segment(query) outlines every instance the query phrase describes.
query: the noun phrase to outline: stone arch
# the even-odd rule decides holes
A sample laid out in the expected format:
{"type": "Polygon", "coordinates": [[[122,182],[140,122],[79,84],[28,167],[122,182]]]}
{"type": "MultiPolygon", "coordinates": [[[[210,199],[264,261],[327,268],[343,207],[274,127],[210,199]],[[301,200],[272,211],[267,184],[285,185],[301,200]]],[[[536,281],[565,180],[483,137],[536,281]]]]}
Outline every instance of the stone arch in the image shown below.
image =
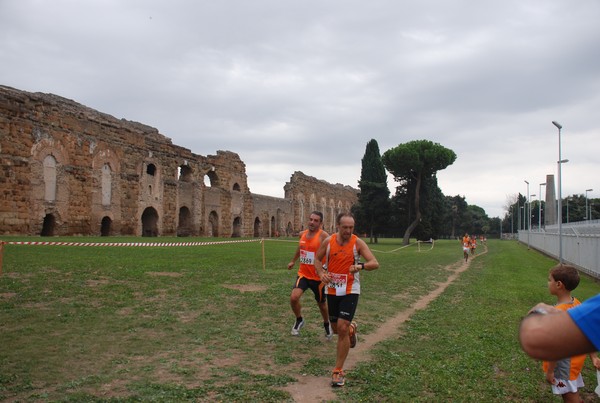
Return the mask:
{"type": "Polygon", "coordinates": [[[309,210],[311,212],[317,210],[317,200],[315,195],[314,193],[310,195],[309,210]]]}
{"type": "Polygon", "coordinates": [[[60,141],[50,137],[38,129],[34,128],[32,133],[34,137],[38,142],[31,147],[31,154],[32,158],[31,165],[31,198],[35,207],[31,214],[36,217],[46,215],[45,207],[52,207],[52,213],[57,213],[59,210],[64,212],[67,206],[69,192],[68,175],[65,174],[64,166],[69,163],[67,151],[60,141]]]}
{"type": "Polygon", "coordinates": [[[179,215],[177,232],[177,236],[184,237],[190,236],[193,226],[191,213],[188,207],[182,206],[179,210],[179,215]]]}
{"type": "Polygon", "coordinates": [[[144,211],[141,218],[142,224],[142,237],[154,237],[158,236],[158,221],[159,217],[157,211],[152,207],[147,207],[144,211]]]}
{"type": "Polygon", "coordinates": [[[152,160],[146,160],[142,162],[141,175],[141,183],[140,181],[141,191],[140,200],[141,200],[147,203],[154,203],[160,199],[161,188],[160,184],[162,175],[160,165],[152,160]]]}
{"type": "Polygon", "coordinates": [[[276,221],[275,216],[271,216],[270,223],[270,232],[269,236],[271,237],[278,236],[276,235],[278,232],[276,228],[276,221]]]}
{"type": "Polygon", "coordinates": [[[109,236],[111,235],[112,223],[112,219],[108,216],[104,216],[101,221],[101,225],[100,234],[102,236],[109,236]]]}
{"type": "Polygon", "coordinates": [[[55,234],[56,228],[56,219],[54,215],[55,214],[49,213],[44,216],[42,228],[40,235],[43,236],[52,236],[55,234]]]}
{"type": "Polygon", "coordinates": [[[237,192],[241,191],[241,186],[240,188],[239,182],[238,184],[237,182],[233,184],[232,190],[235,191],[239,191],[237,192]]]}
{"type": "Polygon", "coordinates": [[[241,237],[242,233],[242,229],[241,216],[240,218],[239,216],[234,218],[233,223],[232,233],[232,237],[241,237]]]}
{"type": "Polygon", "coordinates": [[[262,232],[262,225],[261,221],[259,217],[256,217],[254,221],[253,232],[253,236],[256,237],[260,237],[262,232]]]}
{"type": "Polygon", "coordinates": [[[193,171],[191,167],[185,163],[178,167],[178,180],[181,182],[191,182],[193,179],[193,171]]]}
{"type": "Polygon", "coordinates": [[[219,235],[219,220],[217,212],[213,210],[213,211],[210,212],[208,222],[208,236],[211,237],[218,237],[219,235]]]}
{"type": "Polygon", "coordinates": [[[213,167],[205,174],[205,178],[204,182],[206,186],[211,187],[219,187],[220,185],[220,181],[219,177],[216,172],[214,167],[213,167]],[[206,178],[208,178],[208,184],[206,179],[206,178]]]}
{"type": "MultiPolygon", "coordinates": [[[[119,184],[120,162],[120,152],[116,151],[109,147],[102,145],[94,148],[94,155],[92,161],[92,167],[93,171],[92,175],[94,179],[93,184],[94,188],[99,191],[92,194],[93,215],[100,218],[108,208],[118,210],[120,205],[119,184]]],[[[115,217],[110,217],[112,221],[115,217]]]]}
{"type": "Polygon", "coordinates": [[[296,228],[300,228],[300,230],[304,230],[305,216],[305,197],[303,193],[299,192],[296,197],[298,210],[295,215],[298,220],[299,221],[295,221],[295,222],[297,226],[296,228]]]}
{"type": "Polygon", "coordinates": [[[105,163],[102,167],[101,178],[101,197],[103,206],[110,206],[112,201],[112,171],[109,163],[105,163]]]}
{"type": "MultiPolygon", "coordinates": [[[[345,207],[343,211],[349,212],[351,211],[351,207],[352,207],[351,203],[347,202],[345,203],[345,207]]],[[[340,209],[340,212],[342,212],[342,209],[340,209]]],[[[341,202],[340,203],[341,205],[341,202]]]]}
{"type": "Polygon", "coordinates": [[[42,162],[43,166],[44,195],[44,200],[48,202],[53,202],[56,200],[57,184],[57,163],[56,158],[50,154],[45,156],[42,162]]]}

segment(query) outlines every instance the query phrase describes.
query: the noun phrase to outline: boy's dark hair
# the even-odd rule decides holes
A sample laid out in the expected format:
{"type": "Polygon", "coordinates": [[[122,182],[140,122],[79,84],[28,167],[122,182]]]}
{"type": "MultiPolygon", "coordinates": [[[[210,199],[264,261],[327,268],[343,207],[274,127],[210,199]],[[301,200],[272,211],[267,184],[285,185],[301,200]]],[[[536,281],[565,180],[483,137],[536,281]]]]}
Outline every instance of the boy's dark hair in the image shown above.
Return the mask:
{"type": "Polygon", "coordinates": [[[568,291],[574,290],[578,285],[580,281],[580,277],[578,271],[574,266],[562,264],[559,264],[550,270],[550,274],[554,280],[562,282],[565,287],[568,291]]]}

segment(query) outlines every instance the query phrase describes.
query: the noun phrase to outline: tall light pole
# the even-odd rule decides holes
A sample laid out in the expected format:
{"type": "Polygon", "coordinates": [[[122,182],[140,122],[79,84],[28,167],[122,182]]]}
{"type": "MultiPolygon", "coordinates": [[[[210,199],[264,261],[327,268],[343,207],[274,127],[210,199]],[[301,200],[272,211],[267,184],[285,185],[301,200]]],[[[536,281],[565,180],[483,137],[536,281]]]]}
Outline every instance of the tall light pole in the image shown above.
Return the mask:
{"type": "Polygon", "coordinates": [[[540,183],[539,186],[539,207],[538,214],[539,218],[538,223],[538,231],[541,231],[542,226],[541,225],[541,210],[542,212],[541,206],[541,202],[542,198],[541,189],[542,186],[546,186],[546,183],[540,183]]]}
{"type": "Polygon", "coordinates": [[[530,228],[530,222],[531,224],[530,215],[530,205],[529,186],[529,182],[526,180],[523,181],[527,184],[527,198],[525,206],[525,211],[526,217],[528,217],[526,221],[525,219],[524,225],[524,227],[526,222],[528,224],[527,233],[527,242],[528,250],[530,247],[530,234],[529,236],[530,228]]]}
{"type": "Polygon", "coordinates": [[[590,213],[588,207],[588,192],[590,192],[594,190],[592,189],[587,189],[585,190],[586,194],[586,217],[585,219],[589,221],[590,219],[590,213]]]}
{"type": "Polygon", "coordinates": [[[562,162],[561,143],[561,135],[562,125],[555,121],[552,121],[552,124],[557,127],[558,131],[558,194],[558,213],[559,235],[559,264],[563,264],[562,253],[562,204],[561,197],[562,199],[561,176],[561,166],[562,162]]]}
{"type": "Polygon", "coordinates": [[[529,213],[528,221],[529,223],[529,228],[530,232],[532,228],[531,223],[532,225],[532,219],[533,217],[531,207],[531,198],[532,200],[535,196],[536,198],[536,194],[531,194],[530,196],[529,213]]]}

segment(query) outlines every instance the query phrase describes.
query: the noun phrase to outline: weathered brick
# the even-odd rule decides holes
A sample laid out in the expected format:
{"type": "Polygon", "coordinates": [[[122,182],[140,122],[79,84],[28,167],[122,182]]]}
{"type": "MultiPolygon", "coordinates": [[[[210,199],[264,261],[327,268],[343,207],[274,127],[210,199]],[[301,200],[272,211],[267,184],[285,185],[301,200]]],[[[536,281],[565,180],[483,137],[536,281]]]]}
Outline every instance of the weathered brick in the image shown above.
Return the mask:
{"type": "Polygon", "coordinates": [[[216,155],[201,156],[175,144],[156,129],[140,123],[116,118],[56,95],[21,91],[0,85],[0,196],[0,234],[53,235],[115,235],[250,236],[263,237],[296,233],[304,228],[311,210],[322,210],[325,216],[325,230],[335,231],[334,216],[342,210],[349,210],[357,198],[357,190],[340,184],[333,184],[296,172],[284,186],[285,198],[279,198],[253,194],[248,187],[245,164],[235,152],[218,150],[216,155]],[[47,189],[53,175],[56,181],[54,200],[47,196],[53,192],[47,189]],[[44,159],[55,160],[55,168],[44,168],[44,159]]]}

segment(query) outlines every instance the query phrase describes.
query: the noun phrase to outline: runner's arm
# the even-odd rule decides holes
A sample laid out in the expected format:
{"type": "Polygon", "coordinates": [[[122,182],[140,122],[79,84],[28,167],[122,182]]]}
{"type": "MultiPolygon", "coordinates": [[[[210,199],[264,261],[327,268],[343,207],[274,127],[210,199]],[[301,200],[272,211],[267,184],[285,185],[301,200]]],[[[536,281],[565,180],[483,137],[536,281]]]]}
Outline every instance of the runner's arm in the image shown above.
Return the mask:
{"type": "Polygon", "coordinates": [[[294,255],[294,256],[290,262],[289,262],[287,267],[288,269],[289,270],[293,268],[300,255],[300,245],[298,245],[298,246],[294,255]]]}
{"type": "Polygon", "coordinates": [[[587,338],[571,318],[569,314],[565,311],[561,311],[554,308],[557,312],[550,310],[546,313],[543,311],[532,309],[533,312],[522,320],[519,331],[519,338],[523,351],[533,358],[550,361],[558,360],[564,358],[596,351],[595,347],[587,338]]]}
{"type": "MultiPolygon", "coordinates": [[[[358,238],[357,240],[358,252],[363,259],[365,259],[364,265],[364,269],[369,271],[374,270],[379,268],[379,264],[377,260],[372,252],[368,246],[362,239],[358,238]]],[[[361,270],[363,266],[356,263],[354,267],[354,272],[361,270]]]]}
{"type": "Polygon", "coordinates": [[[317,274],[320,278],[323,283],[327,284],[330,280],[329,274],[324,270],[322,262],[326,252],[328,243],[329,243],[330,237],[326,237],[321,243],[315,255],[314,267],[317,274]]]}

